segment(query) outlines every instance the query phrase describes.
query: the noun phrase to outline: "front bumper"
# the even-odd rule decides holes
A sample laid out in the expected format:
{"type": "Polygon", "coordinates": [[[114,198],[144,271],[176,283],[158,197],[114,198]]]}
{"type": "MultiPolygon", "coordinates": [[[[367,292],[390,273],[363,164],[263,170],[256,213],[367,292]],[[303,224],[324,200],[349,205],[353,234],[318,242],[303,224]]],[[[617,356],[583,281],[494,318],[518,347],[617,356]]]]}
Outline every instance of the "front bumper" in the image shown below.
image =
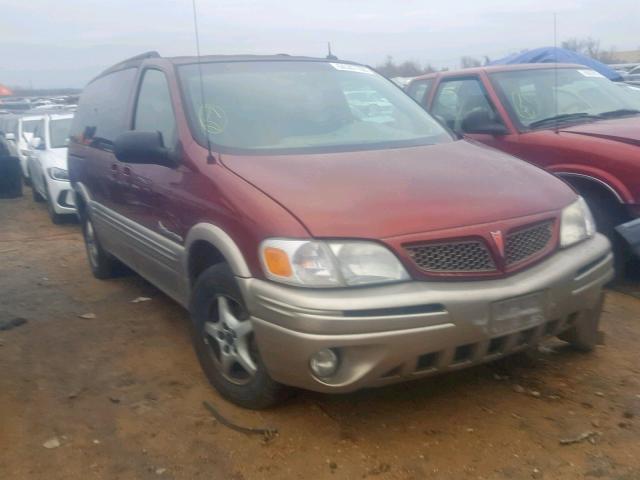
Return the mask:
{"type": "Polygon", "coordinates": [[[75,214],[76,210],[75,199],[70,181],[64,181],[47,178],[50,198],[52,199],[53,207],[57,214],[75,214]]]}
{"type": "Polygon", "coordinates": [[[273,379],[284,384],[323,392],[349,392],[365,387],[378,386],[481,363],[519,350],[536,343],[545,335],[554,335],[566,329],[584,315],[591,315],[599,303],[603,285],[613,277],[613,258],[608,240],[598,233],[594,238],[566,250],[559,251],[544,261],[518,274],[503,279],[459,282],[411,282],[375,287],[325,290],[294,288],[252,278],[238,279],[253,322],[257,344],[263,361],[273,379]],[[492,332],[491,311],[495,302],[525,295],[539,291],[544,313],[533,324],[517,325],[498,336],[492,332]],[[309,358],[322,348],[338,349],[341,366],[331,379],[321,380],[313,376],[309,368],[309,358]]]}

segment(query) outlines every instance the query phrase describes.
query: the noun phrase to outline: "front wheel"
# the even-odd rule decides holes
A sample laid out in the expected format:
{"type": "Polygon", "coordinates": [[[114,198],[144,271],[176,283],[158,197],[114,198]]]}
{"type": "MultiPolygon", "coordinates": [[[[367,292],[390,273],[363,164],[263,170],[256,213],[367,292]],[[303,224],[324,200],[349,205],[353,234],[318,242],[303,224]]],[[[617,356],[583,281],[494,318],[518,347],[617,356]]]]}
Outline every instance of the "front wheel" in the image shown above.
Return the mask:
{"type": "Polygon", "coordinates": [[[94,276],[99,279],[108,279],[117,276],[118,268],[120,265],[118,261],[102,248],[96,231],[89,214],[82,215],[82,229],[87,255],[92,272],[94,276]]]}
{"type": "Polygon", "coordinates": [[[35,203],[40,203],[44,201],[44,197],[39,193],[35,185],[33,184],[31,185],[32,197],[35,203]]]}
{"type": "Polygon", "coordinates": [[[597,230],[608,238],[611,243],[614,256],[614,264],[616,279],[623,279],[629,257],[629,252],[625,241],[615,230],[616,226],[626,221],[626,217],[620,205],[616,203],[606,196],[599,192],[582,192],[583,197],[588,205],[593,215],[596,225],[597,230]]]}
{"type": "Polygon", "coordinates": [[[193,290],[190,311],[193,323],[193,343],[200,363],[209,381],[220,394],[232,402],[243,407],[253,409],[262,409],[279,403],[286,394],[286,388],[270,378],[260,358],[255,339],[252,323],[233,274],[226,264],[219,264],[208,268],[198,277],[193,290]]]}
{"type": "Polygon", "coordinates": [[[48,213],[51,220],[53,224],[58,225],[63,224],[65,216],[56,212],[54,205],[54,201],[51,197],[46,181],[43,178],[43,183],[45,191],[46,196],[45,201],[46,199],[48,213]]]}

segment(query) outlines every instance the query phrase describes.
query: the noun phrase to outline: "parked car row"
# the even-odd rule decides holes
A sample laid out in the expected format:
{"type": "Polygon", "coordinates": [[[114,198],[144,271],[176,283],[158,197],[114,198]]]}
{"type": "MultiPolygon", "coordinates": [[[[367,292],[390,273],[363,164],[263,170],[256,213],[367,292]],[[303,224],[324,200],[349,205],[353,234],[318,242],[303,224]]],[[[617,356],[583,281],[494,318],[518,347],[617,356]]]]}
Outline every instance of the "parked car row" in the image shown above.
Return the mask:
{"type": "MultiPolygon", "coordinates": [[[[596,345],[604,284],[614,276],[610,241],[597,232],[586,200],[557,176],[497,149],[500,139],[522,157],[527,145],[538,152],[533,164],[562,150],[562,138],[582,138],[576,145],[591,143],[590,153],[607,154],[597,141],[622,134],[578,129],[564,120],[589,116],[595,129],[609,107],[594,109],[583,104],[585,92],[608,87],[590,84],[592,72],[562,71],[563,110],[549,109],[544,71],[508,69],[499,94],[486,70],[417,79],[408,88],[424,109],[392,83],[364,65],[346,61],[288,56],[220,56],[164,58],[153,51],[112,66],[86,85],[71,125],[67,170],[92,272],[100,280],[113,276],[123,262],[188,309],[193,323],[193,345],[207,378],[223,396],[244,407],[263,408],[281,400],[290,386],[326,392],[344,392],[419,378],[489,361],[533,346],[548,336],[558,336],[584,351],[596,345]],[[478,140],[460,139],[453,132],[476,135],[478,140]],[[554,138],[547,147],[538,137],[554,138]]],[[[629,215],[636,190],[631,181],[638,169],[626,158],[631,143],[619,141],[625,189],[619,191],[629,215]]],[[[65,181],[54,160],[38,169],[29,167],[36,196],[47,190],[36,178],[65,181]]],[[[56,148],[51,131],[30,147],[56,148]]],[[[608,114],[607,124],[628,118],[624,113],[608,114]]],[[[571,169],[569,179],[590,179],[571,169]]]]}
{"type": "Polygon", "coordinates": [[[21,172],[25,182],[32,185],[33,199],[38,202],[46,201],[49,214],[53,223],[61,223],[65,217],[76,216],[75,199],[71,189],[67,169],[67,145],[73,112],[66,109],[53,109],[51,110],[32,110],[18,114],[10,114],[0,115],[0,129],[12,146],[19,160],[21,172]]]}
{"type": "Polygon", "coordinates": [[[471,139],[539,166],[564,179],[585,199],[594,215],[597,226],[614,244],[618,270],[622,272],[627,254],[627,244],[615,228],[627,222],[635,222],[624,232],[633,243],[640,242],[640,166],[640,96],[633,86],[611,82],[595,71],[580,65],[525,64],[521,65],[494,66],[436,73],[412,79],[406,91],[438,120],[458,136],[471,139]]]}

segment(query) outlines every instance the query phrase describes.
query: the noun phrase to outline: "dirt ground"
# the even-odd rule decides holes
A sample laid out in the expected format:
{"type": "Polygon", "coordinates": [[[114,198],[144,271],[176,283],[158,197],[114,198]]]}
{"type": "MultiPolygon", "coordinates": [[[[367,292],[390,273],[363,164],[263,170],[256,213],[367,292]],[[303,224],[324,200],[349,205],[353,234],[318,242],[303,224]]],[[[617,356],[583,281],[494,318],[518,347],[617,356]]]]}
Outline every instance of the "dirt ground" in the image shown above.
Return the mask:
{"type": "Polygon", "coordinates": [[[608,292],[603,325],[607,342],[591,355],[574,353],[555,341],[532,355],[417,382],[337,397],[302,391],[278,408],[261,412],[244,411],[222,400],[206,382],[190,345],[188,315],[176,304],[134,274],[110,281],[96,281],[90,274],[78,225],[52,226],[42,205],[32,203],[28,189],[22,199],[0,201],[0,321],[24,317],[26,324],[0,332],[0,479],[381,479],[640,479],[640,284],[608,292]],[[279,434],[271,441],[237,432],[217,422],[203,406],[201,401],[208,400],[228,419],[245,426],[278,428],[279,434]],[[139,296],[152,297],[149,302],[131,303],[139,296]],[[581,435],[590,437],[564,446],[560,440],[579,440],[581,435]],[[79,318],[86,313],[94,313],[96,318],[79,318]]]}

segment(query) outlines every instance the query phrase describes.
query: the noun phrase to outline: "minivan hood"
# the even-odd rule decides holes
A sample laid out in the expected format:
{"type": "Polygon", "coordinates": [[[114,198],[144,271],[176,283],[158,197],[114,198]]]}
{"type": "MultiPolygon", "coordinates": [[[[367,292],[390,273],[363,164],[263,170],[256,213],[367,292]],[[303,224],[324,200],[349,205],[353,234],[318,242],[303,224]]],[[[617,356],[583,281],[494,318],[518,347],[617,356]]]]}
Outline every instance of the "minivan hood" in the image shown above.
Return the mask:
{"type": "Polygon", "coordinates": [[[640,116],[629,117],[599,121],[591,123],[581,124],[569,127],[563,128],[559,131],[566,133],[602,138],[607,140],[621,142],[640,146],[640,116]]]}
{"type": "Polygon", "coordinates": [[[577,196],[563,182],[539,168],[494,150],[465,141],[420,147],[339,153],[267,156],[263,155],[247,156],[223,155],[222,162],[230,169],[280,203],[300,220],[314,237],[387,238],[402,235],[491,222],[560,209],[571,203],[577,196]]]}

